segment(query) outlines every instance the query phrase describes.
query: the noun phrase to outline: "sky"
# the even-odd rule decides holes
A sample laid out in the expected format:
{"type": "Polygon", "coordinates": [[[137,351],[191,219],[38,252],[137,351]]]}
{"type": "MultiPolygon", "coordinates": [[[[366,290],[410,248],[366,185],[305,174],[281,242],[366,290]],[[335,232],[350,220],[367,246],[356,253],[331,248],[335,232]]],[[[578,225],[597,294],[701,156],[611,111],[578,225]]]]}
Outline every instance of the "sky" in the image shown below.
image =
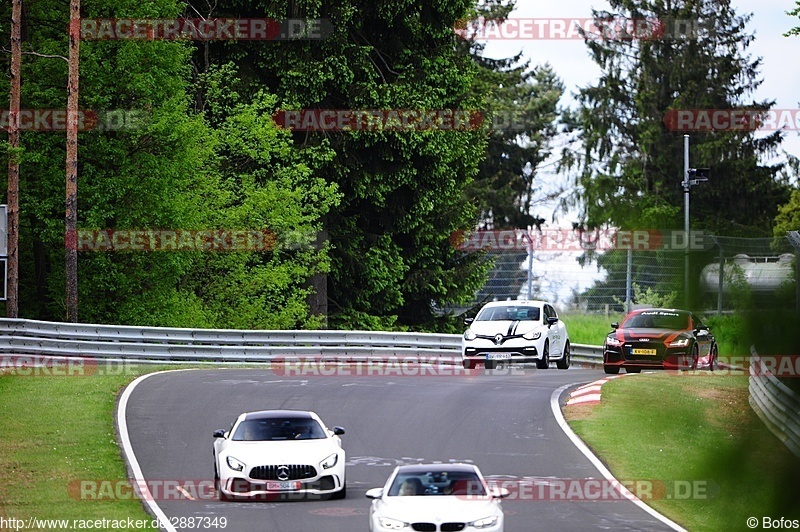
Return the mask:
{"type": "MultiPolygon", "coordinates": [[[[783,37],[784,33],[796,26],[800,26],[800,19],[785,14],[796,6],[795,0],[732,0],[733,7],[738,15],[753,14],[746,30],[756,36],[748,51],[753,58],[762,57],[761,77],[764,81],[752,97],[755,101],[775,100],[775,109],[800,109],[800,68],[797,59],[800,55],[800,36],[783,37]]],[[[530,40],[494,39],[487,42],[485,56],[493,58],[510,57],[519,52],[534,65],[550,63],[566,87],[561,106],[575,106],[574,94],[581,88],[595,83],[601,71],[590,58],[587,47],[582,40],[530,40]]],[[[596,279],[603,277],[594,264],[582,269],[575,260],[576,253],[539,253],[534,255],[534,273],[542,276],[542,291],[538,296],[553,300],[566,300],[572,287],[582,289],[590,287],[596,279]]],[[[521,19],[541,18],[552,19],[591,18],[592,9],[608,9],[607,0],[571,0],[565,3],[537,0],[518,0],[516,9],[509,16],[521,19]]],[[[548,220],[548,227],[570,227],[576,213],[559,213],[551,203],[540,206],[536,214],[548,220]]],[[[796,131],[789,131],[781,149],[800,158],[800,134],[796,131]]],[[[547,175],[546,171],[542,174],[546,182],[545,187],[554,189],[569,179],[564,176],[547,175]]],[[[527,262],[520,266],[527,269],[527,262]]]]}

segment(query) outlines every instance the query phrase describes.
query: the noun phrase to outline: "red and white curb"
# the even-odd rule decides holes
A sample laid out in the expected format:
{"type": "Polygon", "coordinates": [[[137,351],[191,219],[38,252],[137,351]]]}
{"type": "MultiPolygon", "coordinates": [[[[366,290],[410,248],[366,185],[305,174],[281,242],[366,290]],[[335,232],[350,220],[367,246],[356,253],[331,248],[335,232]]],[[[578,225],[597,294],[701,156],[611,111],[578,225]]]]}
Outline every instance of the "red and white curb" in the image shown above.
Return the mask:
{"type": "Polygon", "coordinates": [[[601,400],[601,387],[607,382],[613,379],[625,376],[626,374],[621,375],[612,375],[579,387],[572,392],[571,393],[566,405],[581,404],[598,404],[601,400]]]}

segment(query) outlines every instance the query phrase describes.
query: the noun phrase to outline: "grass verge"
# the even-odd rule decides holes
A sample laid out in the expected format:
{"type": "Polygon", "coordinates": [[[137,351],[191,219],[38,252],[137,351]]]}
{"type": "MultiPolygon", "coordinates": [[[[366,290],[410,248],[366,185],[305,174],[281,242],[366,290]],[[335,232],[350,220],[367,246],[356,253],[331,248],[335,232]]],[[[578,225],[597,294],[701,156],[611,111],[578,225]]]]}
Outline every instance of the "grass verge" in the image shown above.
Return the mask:
{"type": "Polygon", "coordinates": [[[608,333],[612,331],[611,322],[621,322],[624,318],[623,314],[616,315],[612,314],[608,317],[599,314],[595,315],[565,315],[561,317],[567,329],[571,343],[577,344],[602,345],[608,333]]]}
{"type": "MultiPolygon", "coordinates": [[[[154,371],[151,366],[121,375],[42,376],[0,375],[0,469],[3,473],[0,485],[0,517],[26,520],[30,518],[68,520],[120,520],[135,519],[150,520],[140,501],[132,497],[112,500],[81,500],[77,482],[82,481],[127,480],[127,472],[121,456],[114,427],[115,404],[118,391],[139,374],[154,371]]],[[[137,528],[137,530],[158,530],[153,528],[137,528]]],[[[70,524],[68,530],[77,528],[70,524]]]]}
{"type": "Polygon", "coordinates": [[[603,386],[602,403],[594,406],[570,406],[565,408],[565,415],[571,427],[620,480],[647,479],[665,487],[664,491],[653,490],[653,499],[644,501],[660,512],[691,531],[746,530],[748,518],[800,519],[800,460],[789,452],[752,411],[748,402],[748,378],[736,376],[683,376],[679,373],[664,372],[614,380],[603,386]]]}

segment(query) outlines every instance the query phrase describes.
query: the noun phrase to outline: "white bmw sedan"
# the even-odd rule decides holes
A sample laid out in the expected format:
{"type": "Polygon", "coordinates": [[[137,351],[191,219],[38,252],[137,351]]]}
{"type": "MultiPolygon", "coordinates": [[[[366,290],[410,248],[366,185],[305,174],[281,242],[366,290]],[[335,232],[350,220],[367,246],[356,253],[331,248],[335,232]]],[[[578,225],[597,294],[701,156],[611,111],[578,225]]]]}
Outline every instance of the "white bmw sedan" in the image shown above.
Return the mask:
{"type": "Polygon", "coordinates": [[[284,496],[300,497],[319,496],[342,498],[346,496],[345,469],[345,453],[339,436],[345,432],[342,427],[327,428],[315,412],[286,410],[269,410],[241,414],[228,431],[220,430],[215,431],[213,448],[215,481],[218,497],[222,500],[242,498],[257,499],[272,499],[284,496]]]}
{"type": "Polygon", "coordinates": [[[462,338],[462,361],[465,368],[470,369],[482,361],[487,369],[491,369],[504,362],[536,362],[538,369],[546,369],[553,360],[559,369],[567,369],[570,364],[570,343],[566,327],[559,318],[553,306],[543,301],[518,300],[486,303],[474,319],[466,319],[465,323],[468,327],[462,338]]]}
{"type": "Polygon", "coordinates": [[[432,532],[463,531],[502,532],[504,528],[504,516],[500,499],[509,495],[508,489],[500,488],[490,488],[477,467],[471,464],[421,464],[397,466],[383,488],[374,488],[367,491],[366,496],[372,500],[369,516],[369,532],[406,531],[428,531],[432,532]]]}

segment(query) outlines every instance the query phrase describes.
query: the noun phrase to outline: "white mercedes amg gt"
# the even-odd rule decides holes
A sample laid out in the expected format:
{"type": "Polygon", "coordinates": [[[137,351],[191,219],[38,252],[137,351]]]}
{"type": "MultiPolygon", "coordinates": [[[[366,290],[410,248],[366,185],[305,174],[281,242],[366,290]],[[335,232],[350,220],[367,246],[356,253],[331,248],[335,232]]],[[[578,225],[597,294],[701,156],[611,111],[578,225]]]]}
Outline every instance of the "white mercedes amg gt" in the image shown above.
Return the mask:
{"type": "Polygon", "coordinates": [[[383,532],[400,530],[419,531],[461,531],[502,532],[504,528],[504,516],[500,499],[510,494],[506,488],[490,488],[477,467],[471,464],[416,464],[396,467],[383,488],[374,488],[367,491],[366,496],[372,500],[369,516],[369,532],[383,532]]]}
{"type": "Polygon", "coordinates": [[[307,498],[314,496],[343,499],[346,495],[345,468],[345,453],[339,436],[345,432],[342,427],[327,428],[315,412],[286,410],[269,410],[241,414],[228,431],[218,430],[213,433],[213,443],[215,484],[220,501],[240,498],[269,500],[287,496],[307,498]]]}
{"type": "Polygon", "coordinates": [[[491,302],[483,306],[474,319],[469,318],[464,321],[468,328],[462,338],[462,361],[465,368],[472,369],[479,362],[484,362],[486,369],[494,369],[498,363],[527,362],[536,362],[538,369],[546,369],[553,360],[559,369],[567,369],[570,365],[570,343],[566,327],[559,318],[553,306],[543,301],[511,301],[491,302]]]}

